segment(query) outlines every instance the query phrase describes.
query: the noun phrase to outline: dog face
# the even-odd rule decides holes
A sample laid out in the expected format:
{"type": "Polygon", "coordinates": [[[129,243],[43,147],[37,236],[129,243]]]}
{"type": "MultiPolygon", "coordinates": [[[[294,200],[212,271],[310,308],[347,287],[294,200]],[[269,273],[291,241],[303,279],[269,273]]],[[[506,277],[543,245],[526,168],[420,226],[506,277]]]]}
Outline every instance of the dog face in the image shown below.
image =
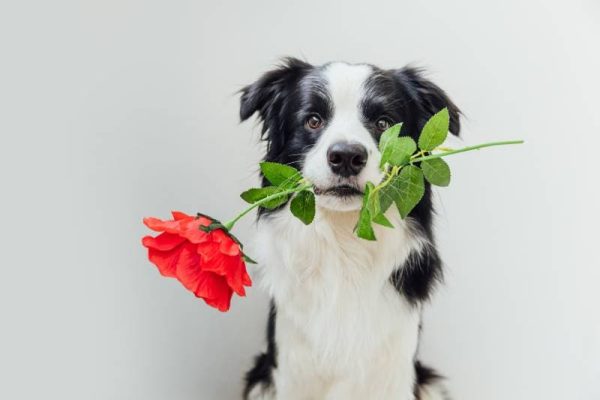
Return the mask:
{"type": "Polygon", "coordinates": [[[240,117],[243,121],[258,111],[262,124],[263,137],[267,142],[267,153],[264,160],[288,164],[302,170],[304,176],[314,185],[318,206],[340,211],[356,210],[361,206],[362,192],[367,182],[379,183],[384,175],[379,169],[381,155],[378,149],[379,138],[386,129],[399,122],[403,122],[402,135],[410,135],[416,139],[420,130],[429,117],[444,107],[449,107],[452,133],[458,134],[459,128],[458,110],[441,89],[423,77],[419,69],[405,68],[398,70],[384,70],[365,64],[328,63],[322,66],[314,66],[295,59],[287,59],[282,66],[263,75],[258,81],[242,90],[240,117]]]}

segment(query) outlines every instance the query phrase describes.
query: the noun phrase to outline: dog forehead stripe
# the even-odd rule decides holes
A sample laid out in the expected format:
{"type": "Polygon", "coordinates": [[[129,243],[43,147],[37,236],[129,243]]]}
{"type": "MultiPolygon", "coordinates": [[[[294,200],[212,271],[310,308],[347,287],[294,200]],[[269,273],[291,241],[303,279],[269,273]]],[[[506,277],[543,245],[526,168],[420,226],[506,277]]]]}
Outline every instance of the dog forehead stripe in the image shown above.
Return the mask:
{"type": "Polygon", "coordinates": [[[346,109],[355,110],[360,104],[364,94],[365,88],[365,84],[373,73],[373,69],[370,65],[359,64],[333,63],[326,66],[324,70],[324,77],[327,83],[327,87],[335,109],[338,110],[346,109]]]}

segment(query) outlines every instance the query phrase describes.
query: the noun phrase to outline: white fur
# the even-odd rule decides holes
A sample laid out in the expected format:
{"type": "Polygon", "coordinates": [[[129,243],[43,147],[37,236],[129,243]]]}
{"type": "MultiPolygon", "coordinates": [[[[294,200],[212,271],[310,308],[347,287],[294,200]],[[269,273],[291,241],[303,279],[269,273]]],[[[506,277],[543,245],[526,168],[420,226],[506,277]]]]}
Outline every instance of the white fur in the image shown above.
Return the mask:
{"type": "MultiPolygon", "coordinates": [[[[328,196],[318,196],[316,217],[313,223],[306,226],[285,210],[261,218],[258,224],[257,253],[262,269],[262,283],[274,300],[277,308],[276,331],[277,367],[274,371],[274,388],[266,390],[259,385],[251,391],[250,400],[363,400],[367,399],[414,400],[414,358],[417,348],[421,308],[409,304],[395,289],[389,281],[390,274],[406,260],[411,251],[421,251],[426,244],[407,221],[401,220],[394,206],[386,214],[396,228],[374,227],[378,241],[372,242],[358,238],[353,231],[360,205],[360,198],[350,201],[328,196]]],[[[337,140],[347,140],[362,143],[369,151],[368,164],[358,178],[362,187],[369,181],[376,183],[382,178],[378,166],[380,155],[375,142],[362,123],[359,108],[365,80],[371,72],[371,67],[332,64],[325,71],[329,91],[334,103],[334,115],[314,147],[306,156],[304,173],[307,178],[317,185],[330,185],[336,178],[330,172],[326,159],[327,148],[337,140]]]]}
{"type": "Polygon", "coordinates": [[[286,210],[259,221],[259,243],[274,243],[274,246],[261,246],[259,259],[263,267],[263,283],[275,301],[277,308],[276,340],[278,347],[278,367],[275,371],[274,380],[278,399],[292,400],[299,399],[412,399],[414,372],[413,358],[417,345],[420,310],[409,304],[398,294],[389,282],[389,277],[395,266],[401,265],[411,251],[422,248],[422,242],[411,233],[409,226],[401,221],[396,210],[392,209],[388,216],[398,228],[392,229],[376,227],[377,242],[370,242],[357,238],[353,231],[358,212],[337,212],[319,208],[314,223],[306,227],[286,210]]]}

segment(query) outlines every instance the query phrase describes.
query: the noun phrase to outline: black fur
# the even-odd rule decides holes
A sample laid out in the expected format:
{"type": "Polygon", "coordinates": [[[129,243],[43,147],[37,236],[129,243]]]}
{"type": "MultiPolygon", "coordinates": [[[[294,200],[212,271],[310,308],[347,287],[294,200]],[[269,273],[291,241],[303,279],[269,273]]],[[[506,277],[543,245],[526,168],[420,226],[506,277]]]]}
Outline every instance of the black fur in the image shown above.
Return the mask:
{"type": "MultiPolygon", "coordinates": [[[[242,89],[240,116],[242,122],[257,113],[262,125],[262,139],[268,143],[264,160],[287,164],[301,169],[304,161],[303,157],[319,138],[306,129],[304,122],[310,113],[317,113],[326,120],[333,112],[332,103],[327,94],[326,84],[319,72],[326,66],[315,66],[294,58],[286,58],[279,67],[265,74],[256,82],[242,89]]],[[[370,132],[377,143],[381,134],[376,128],[376,121],[383,116],[393,123],[403,122],[401,134],[411,136],[416,140],[425,122],[434,114],[446,106],[449,112],[451,132],[458,136],[460,129],[459,110],[442,89],[424,77],[422,70],[411,67],[389,70],[372,67],[374,71],[366,84],[366,94],[361,106],[364,125],[370,132]]],[[[433,210],[430,187],[427,183],[424,197],[410,215],[417,229],[431,243],[420,253],[411,254],[408,260],[393,273],[390,280],[399,293],[415,305],[428,299],[436,283],[442,276],[442,264],[435,249],[432,225],[433,210]]],[[[277,367],[277,354],[274,336],[276,312],[272,304],[269,319],[267,338],[268,342],[267,351],[256,358],[254,367],[246,375],[245,397],[256,384],[272,385],[272,370],[277,367]]],[[[430,381],[437,376],[417,362],[415,366],[417,373],[417,387],[430,381]]],[[[261,209],[260,214],[275,212],[261,209]]],[[[267,184],[263,177],[263,185],[267,184]]]]}
{"type": "MultiPolygon", "coordinates": [[[[416,376],[414,388],[415,400],[421,400],[421,388],[425,386],[430,385],[444,378],[439,375],[432,369],[428,367],[423,365],[419,361],[415,361],[415,372],[416,376]]],[[[445,393],[444,395],[446,400],[449,400],[445,393]]]]}
{"type": "MultiPolygon", "coordinates": [[[[287,58],[280,67],[265,74],[256,82],[242,89],[240,116],[242,122],[257,112],[262,124],[262,137],[267,143],[267,151],[264,160],[288,164],[301,169],[302,155],[316,142],[316,138],[305,131],[303,121],[305,104],[309,102],[311,98],[315,100],[321,98],[314,94],[315,90],[308,88],[308,84],[301,82],[315,69],[311,65],[297,59],[287,58]]],[[[319,101],[320,111],[327,114],[328,106],[326,101],[319,101]]]]}
{"type": "Polygon", "coordinates": [[[411,303],[415,305],[428,299],[436,283],[442,279],[442,264],[436,250],[432,246],[428,246],[421,252],[412,252],[402,267],[394,271],[390,277],[390,281],[398,291],[411,303]]]}
{"type": "Polygon", "coordinates": [[[246,383],[244,391],[244,398],[247,398],[250,391],[255,385],[260,384],[266,387],[270,386],[272,383],[272,372],[277,366],[277,350],[275,340],[275,330],[276,308],[273,302],[271,303],[267,327],[267,348],[265,352],[260,354],[255,358],[253,368],[246,373],[245,380],[246,383]]]}
{"type": "MultiPolygon", "coordinates": [[[[416,142],[422,128],[431,116],[446,106],[450,116],[450,131],[456,135],[460,134],[460,110],[438,86],[424,78],[422,70],[410,66],[396,70],[377,70],[368,83],[368,88],[363,111],[367,117],[375,118],[380,115],[385,114],[394,122],[402,122],[401,135],[411,136],[416,142]]],[[[442,263],[435,249],[432,222],[434,212],[430,186],[427,182],[423,198],[409,216],[416,222],[421,234],[425,236],[431,245],[427,246],[421,253],[413,253],[401,268],[396,269],[390,278],[396,290],[414,304],[428,299],[436,283],[442,279],[442,263]]]]}

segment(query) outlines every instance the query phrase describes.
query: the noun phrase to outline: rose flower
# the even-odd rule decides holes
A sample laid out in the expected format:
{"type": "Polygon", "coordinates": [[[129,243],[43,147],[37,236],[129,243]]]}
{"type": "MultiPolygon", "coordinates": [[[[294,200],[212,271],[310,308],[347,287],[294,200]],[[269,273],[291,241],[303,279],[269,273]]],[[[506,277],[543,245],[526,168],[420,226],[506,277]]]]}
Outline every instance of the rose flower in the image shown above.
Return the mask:
{"type": "Polygon", "coordinates": [[[148,250],[149,260],[157,266],[159,271],[163,276],[176,278],[189,290],[208,304],[222,311],[228,311],[233,291],[240,296],[245,296],[245,286],[251,286],[252,282],[246,270],[245,257],[238,241],[234,238],[219,224],[218,228],[210,228],[216,221],[204,216],[190,216],[181,212],[172,212],[173,220],[162,220],[155,218],[145,218],[144,223],[148,228],[161,233],[155,237],[147,236],[142,239],[142,243],[148,250]]]}

